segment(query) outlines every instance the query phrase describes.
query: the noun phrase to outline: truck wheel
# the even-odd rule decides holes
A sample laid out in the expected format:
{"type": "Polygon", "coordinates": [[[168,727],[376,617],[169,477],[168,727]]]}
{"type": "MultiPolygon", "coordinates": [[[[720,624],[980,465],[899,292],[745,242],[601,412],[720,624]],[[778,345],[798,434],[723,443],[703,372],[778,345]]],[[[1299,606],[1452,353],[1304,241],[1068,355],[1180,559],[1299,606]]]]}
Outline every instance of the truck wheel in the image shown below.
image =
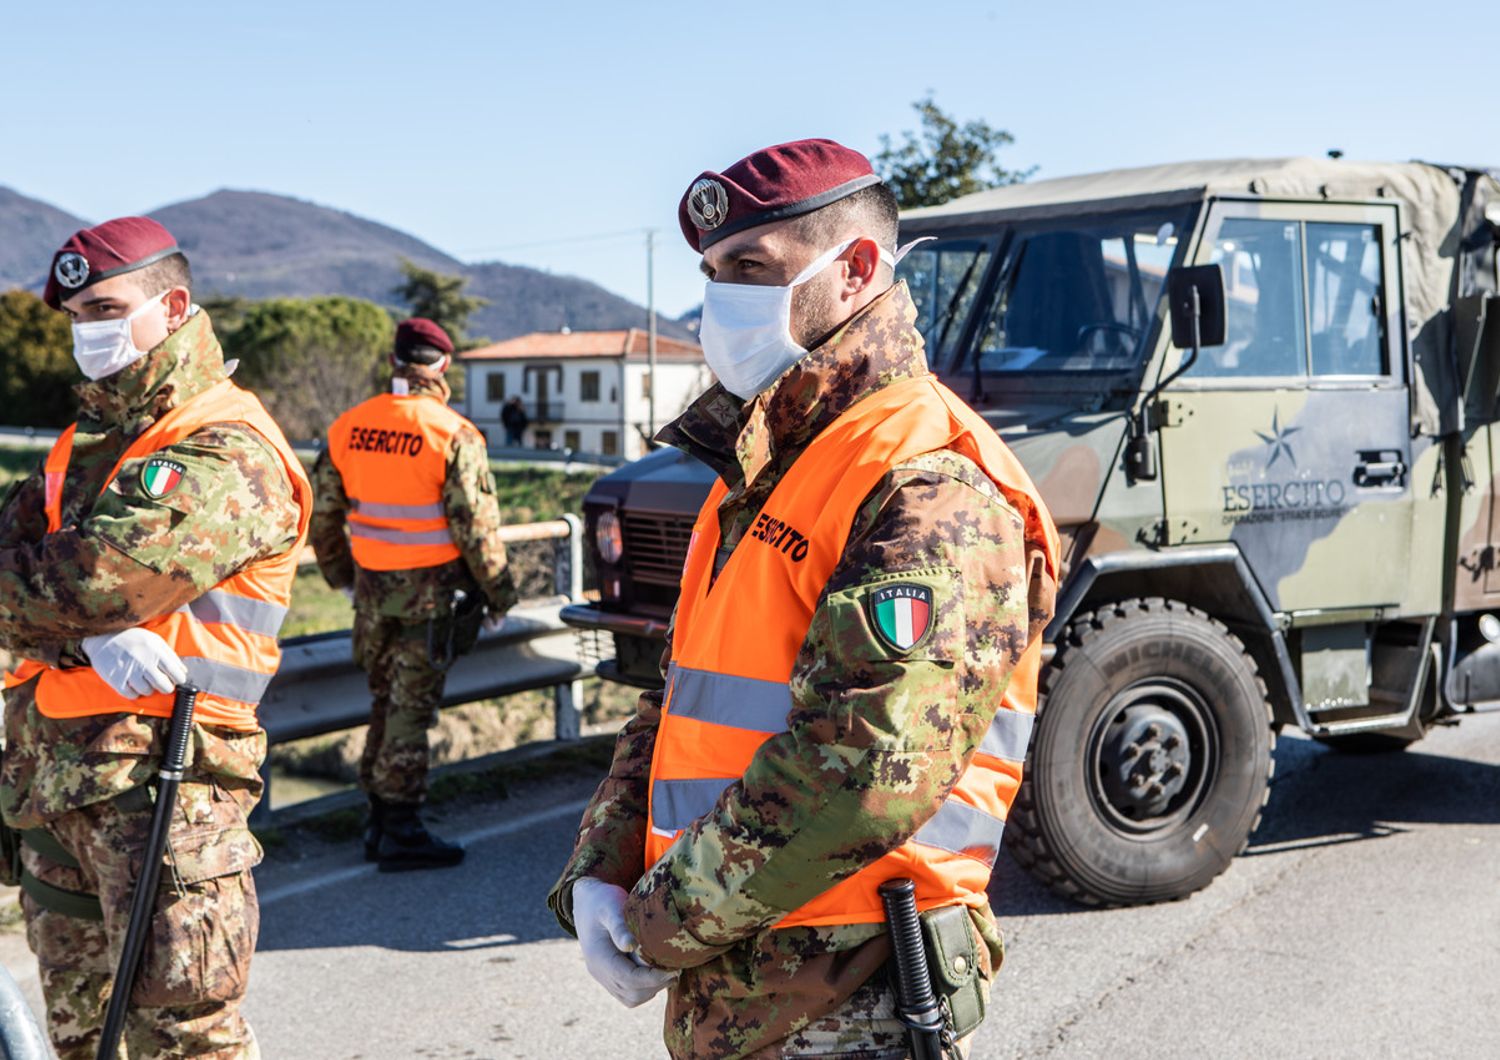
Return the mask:
{"type": "Polygon", "coordinates": [[[1205,887],[1246,845],[1268,796],[1275,740],[1265,686],[1243,644],[1219,622],[1181,602],[1156,598],[1127,600],[1079,617],[1070,625],[1042,679],[1038,716],[1022,783],[1005,833],[1007,845],[1021,865],[1057,892],[1086,904],[1139,904],[1183,897],[1205,887]]]}

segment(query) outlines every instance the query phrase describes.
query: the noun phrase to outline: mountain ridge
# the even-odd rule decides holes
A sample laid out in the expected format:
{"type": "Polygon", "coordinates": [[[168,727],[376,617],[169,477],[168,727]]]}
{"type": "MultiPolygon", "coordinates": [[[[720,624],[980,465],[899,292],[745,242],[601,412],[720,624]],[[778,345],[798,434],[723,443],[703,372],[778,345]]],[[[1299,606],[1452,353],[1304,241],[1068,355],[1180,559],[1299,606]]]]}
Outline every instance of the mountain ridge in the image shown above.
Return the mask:
{"type": "MultiPolygon", "coordinates": [[[[357,214],[288,195],[223,187],[203,196],[154,208],[146,214],[170,228],[191,262],[198,294],[257,298],[341,295],[363,298],[389,307],[395,304],[402,257],[430,270],[467,277],[466,293],[489,301],[469,319],[469,336],[497,341],[535,331],[612,329],[645,325],[646,309],[588,280],[497,261],[468,264],[408,233],[357,214]]],[[[0,185],[0,287],[19,286],[39,291],[45,278],[45,262],[67,236],[90,223],[46,202],[0,185]]],[[[673,337],[692,338],[691,331],[658,312],[658,330],[673,337]]]]}

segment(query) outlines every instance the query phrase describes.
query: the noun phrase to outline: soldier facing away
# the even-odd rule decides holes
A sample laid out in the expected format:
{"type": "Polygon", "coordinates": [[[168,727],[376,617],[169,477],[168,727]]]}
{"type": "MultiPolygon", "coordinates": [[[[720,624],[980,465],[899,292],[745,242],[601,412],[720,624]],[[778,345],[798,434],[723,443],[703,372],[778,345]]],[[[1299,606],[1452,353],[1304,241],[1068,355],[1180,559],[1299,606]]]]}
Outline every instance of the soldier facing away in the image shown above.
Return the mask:
{"type": "Polygon", "coordinates": [[[0,792],[5,824],[14,829],[4,868],[20,881],[28,942],[38,958],[49,1035],[61,1060],[95,1056],[152,813],[152,783],[160,766],[175,685],[189,681],[205,691],[199,700],[148,946],[133,991],[123,1039],[131,1056],[243,1058],[260,1055],[240,1010],[259,924],[252,869],[262,855],[245,822],[262,789],[259,772],[267,746],[255,709],[280,660],[277,643],[311,509],[311,488],[283,436],[257,399],[231,382],[208,316],[192,304],[189,266],[168,230],[146,218],[130,216],[79,231],[54,256],[43,298],[72,318],[75,358],[88,380],[78,387],[79,421],[62,434],[38,472],[14,485],[0,508],[0,643],[24,659],[6,679],[4,758],[0,792]]]}
{"type": "Polygon", "coordinates": [[[1008,809],[1017,789],[1035,708],[1042,630],[1052,614],[1057,568],[1057,536],[1030,480],[989,426],[928,372],[907,286],[894,280],[897,204],[863,156],[825,139],[773,146],[692,182],[679,207],[681,227],[707,275],[700,341],[719,382],[658,436],[704,461],[720,475],[696,522],[663,667],[666,690],[646,693],[617,741],[613,764],[584,815],[573,854],[548,900],[563,926],[578,935],[589,972],[627,1006],[669,988],[664,1039],[672,1057],[906,1057],[908,1048],[885,967],[891,951],[876,887],[888,878],[912,878],[927,935],[947,958],[939,988],[956,1039],[977,1026],[1004,948],[985,893],[1008,809]]]}
{"type": "Polygon", "coordinates": [[[346,590],[356,605],[353,645],[356,662],[367,672],[372,699],[371,720],[360,764],[360,783],[371,804],[364,840],[366,857],[385,871],[457,865],[463,858],[463,847],[430,834],[418,815],[427,793],[430,730],[437,722],[447,665],[473,645],[482,623],[493,629],[517,599],[500,530],[500,515],[484,440],[475,426],[446,404],[451,392],[443,378],[454,346],[445,331],[429,320],[414,317],[398,325],[392,357],[392,393],[375,396],[342,414],[329,429],[327,446],[313,469],[317,503],[310,533],[321,570],[331,586],[346,590]]]}

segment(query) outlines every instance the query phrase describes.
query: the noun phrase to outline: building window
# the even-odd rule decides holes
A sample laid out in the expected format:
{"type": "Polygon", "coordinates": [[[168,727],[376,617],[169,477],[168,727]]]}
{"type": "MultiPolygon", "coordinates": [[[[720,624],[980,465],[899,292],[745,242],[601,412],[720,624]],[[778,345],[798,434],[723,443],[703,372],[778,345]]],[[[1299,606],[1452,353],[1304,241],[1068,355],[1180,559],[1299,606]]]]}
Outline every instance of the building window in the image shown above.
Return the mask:
{"type": "Polygon", "coordinates": [[[540,449],[552,449],[552,434],[551,430],[545,429],[537,429],[533,431],[534,447],[540,449]]]}
{"type": "Polygon", "coordinates": [[[580,431],[575,430],[566,430],[564,433],[564,448],[576,451],[581,449],[580,431]]]}
{"type": "Polygon", "coordinates": [[[645,400],[649,400],[651,396],[652,378],[650,371],[641,375],[641,398],[645,400]]]}
{"type": "Polygon", "coordinates": [[[596,371],[582,371],[580,377],[580,397],[583,402],[598,402],[600,393],[600,373],[596,371]]]}
{"type": "Polygon", "coordinates": [[[488,402],[499,403],[503,402],[506,396],[505,389],[505,379],[503,371],[489,374],[486,380],[486,398],[488,402]]]}
{"type": "Polygon", "coordinates": [[[604,455],[618,455],[618,436],[617,432],[610,430],[601,432],[601,453],[604,455]]]}

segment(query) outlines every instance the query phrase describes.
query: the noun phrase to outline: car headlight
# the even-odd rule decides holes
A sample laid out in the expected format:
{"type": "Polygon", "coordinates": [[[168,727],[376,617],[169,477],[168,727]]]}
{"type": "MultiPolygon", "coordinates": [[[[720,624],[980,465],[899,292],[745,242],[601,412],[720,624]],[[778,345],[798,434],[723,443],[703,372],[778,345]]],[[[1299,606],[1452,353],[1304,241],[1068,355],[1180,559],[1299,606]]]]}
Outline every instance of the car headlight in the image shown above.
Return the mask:
{"type": "Polygon", "coordinates": [[[620,519],[613,511],[605,511],[599,515],[595,525],[595,541],[601,561],[611,565],[618,564],[623,554],[623,534],[620,519]]]}

